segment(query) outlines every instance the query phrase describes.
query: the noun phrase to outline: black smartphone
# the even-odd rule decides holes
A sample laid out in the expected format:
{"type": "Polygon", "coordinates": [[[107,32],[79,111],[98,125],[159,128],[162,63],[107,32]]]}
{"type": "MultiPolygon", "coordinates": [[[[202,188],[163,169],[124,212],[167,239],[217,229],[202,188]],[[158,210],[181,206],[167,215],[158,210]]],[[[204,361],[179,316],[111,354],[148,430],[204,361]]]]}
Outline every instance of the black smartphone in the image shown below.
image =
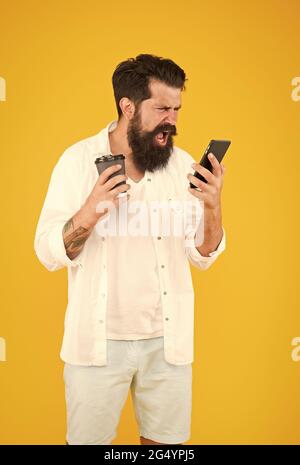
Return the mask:
{"type": "MultiPolygon", "coordinates": [[[[212,166],[208,156],[209,153],[213,153],[218,160],[220,164],[224,156],[232,141],[226,140],[211,140],[205,151],[203,156],[199,164],[212,172],[212,166]]],[[[195,171],[194,176],[207,184],[207,181],[202,175],[195,171]]],[[[197,187],[190,182],[190,187],[193,188],[197,188],[197,187]]]]}

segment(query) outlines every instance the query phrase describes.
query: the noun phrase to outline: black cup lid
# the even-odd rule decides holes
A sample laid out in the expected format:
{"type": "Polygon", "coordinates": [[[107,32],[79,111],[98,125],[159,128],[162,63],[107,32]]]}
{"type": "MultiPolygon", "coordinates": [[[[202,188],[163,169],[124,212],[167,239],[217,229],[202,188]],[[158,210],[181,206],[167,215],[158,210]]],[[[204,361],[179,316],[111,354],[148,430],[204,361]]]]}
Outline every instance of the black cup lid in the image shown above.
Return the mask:
{"type": "Polygon", "coordinates": [[[108,154],[110,155],[103,155],[97,158],[96,157],[95,163],[97,163],[107,161],[113,161],[121,159],[125,159],[125,156],[122,154],[114,155],[108,154]]]}

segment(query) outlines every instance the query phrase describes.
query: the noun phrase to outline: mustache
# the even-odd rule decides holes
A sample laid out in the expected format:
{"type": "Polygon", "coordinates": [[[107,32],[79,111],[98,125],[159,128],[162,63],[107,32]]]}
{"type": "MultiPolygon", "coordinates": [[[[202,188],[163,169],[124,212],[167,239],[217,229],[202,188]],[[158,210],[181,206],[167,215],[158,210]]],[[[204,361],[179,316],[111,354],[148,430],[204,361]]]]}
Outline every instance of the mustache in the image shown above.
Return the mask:
{"type": "Polygon", "coordinates": [[[176,126],[168,124],[164,124],[164,125],[159,126],[152,131],[152,135],[154,136],[160,133],[161,132],[168,132],[170,136],[171,135],[177,136],[177,130],[176,126]]]}

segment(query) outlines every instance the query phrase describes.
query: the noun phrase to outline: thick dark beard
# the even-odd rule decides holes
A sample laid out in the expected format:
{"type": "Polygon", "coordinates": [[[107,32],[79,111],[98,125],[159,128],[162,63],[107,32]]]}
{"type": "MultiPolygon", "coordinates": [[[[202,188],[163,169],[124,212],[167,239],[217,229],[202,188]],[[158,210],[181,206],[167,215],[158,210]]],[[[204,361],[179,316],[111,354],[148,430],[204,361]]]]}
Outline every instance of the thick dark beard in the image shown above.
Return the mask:
{"type": "Polygon", "coordinates": [[[142,131],[141,128],[141,121],[139,112],[139,110],[131,121],[130,121],[127,132],[128,144],[132,151],[132,161],[137,169],[143,172],[148,171],[152,172],[165,167],[167,165],[173,149],[173,135],[177,135],[176,127],[172,125],[168,124],[161,125],[150,132],[142,131]],[[167,142],[165,146],[159,146],[155,141],[154,136],[163,130],[168,130],[169,134],[167,142]]]}

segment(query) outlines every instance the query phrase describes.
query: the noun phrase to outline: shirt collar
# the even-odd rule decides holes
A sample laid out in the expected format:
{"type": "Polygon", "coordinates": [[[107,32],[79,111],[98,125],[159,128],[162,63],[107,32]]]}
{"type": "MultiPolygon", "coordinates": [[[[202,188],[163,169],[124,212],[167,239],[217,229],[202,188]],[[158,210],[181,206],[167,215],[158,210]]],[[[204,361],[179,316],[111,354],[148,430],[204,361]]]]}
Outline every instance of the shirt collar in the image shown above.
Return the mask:
{"type": "Polygon", "coordinates": [[[106,146],[106,150],[107,154],[111,154],[111,151],[109,137],[109,133],[113,131],[117,126],[117,122],[118,121],[114,120],[107,125],[104,131],[104,135],[106,140],[105,139],[106,146]]]}

